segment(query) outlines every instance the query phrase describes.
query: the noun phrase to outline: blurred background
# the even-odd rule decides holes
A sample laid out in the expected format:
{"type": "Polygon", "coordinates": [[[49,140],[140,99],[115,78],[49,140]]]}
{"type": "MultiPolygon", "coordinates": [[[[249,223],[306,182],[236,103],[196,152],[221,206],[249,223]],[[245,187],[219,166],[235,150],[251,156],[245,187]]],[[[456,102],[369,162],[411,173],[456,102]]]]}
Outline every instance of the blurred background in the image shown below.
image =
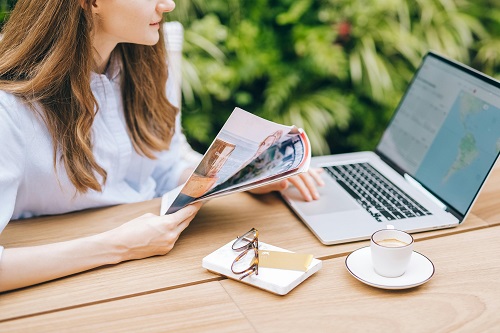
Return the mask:
{"type": "MultiPolygon", "coordinates": [[[[164,16],[170,21],[181,21],[185,30],[183,61],[183,123],[186,135],[193,148],[203,153],[215,137],[229,115],[236,106],[268,119],[288,125],[296,125],[305,129],[312,142],[313,155],[374,149],[397,104],[424,54],[430,49],[466,64],[500,80],[500,0],[204,0],[177,0],[175,11],[164,16]]],[[[0,0],[0,22],[7,18],[15,0],[0,0]]]]}

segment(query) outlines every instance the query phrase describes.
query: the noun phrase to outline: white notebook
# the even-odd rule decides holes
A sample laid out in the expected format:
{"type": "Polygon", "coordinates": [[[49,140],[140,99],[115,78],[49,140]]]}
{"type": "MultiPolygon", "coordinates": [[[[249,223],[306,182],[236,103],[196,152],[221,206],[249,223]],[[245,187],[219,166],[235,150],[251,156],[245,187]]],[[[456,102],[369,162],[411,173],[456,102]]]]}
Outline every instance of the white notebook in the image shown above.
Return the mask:
{"type": "MultiPolygon", "coordinates": [[[[239,252],[234,251],[231,247],[234,242],[233,240],[202,259],[202,266],[208,270],[227,277],[271,292],[280,295],[285,295],[298,285],[320,269],[322,266],[322,261],[314,258],[305,272],[301,271],[259,267],[259,275],[252,274],[240,281],[238,276],[231,271],[231,266],[235,258],[238,256],[239,252]]],[[[287,250],[261,242],[259,240],[259,250],[267,250],[287,252],[292,252],[287,250]]]]}

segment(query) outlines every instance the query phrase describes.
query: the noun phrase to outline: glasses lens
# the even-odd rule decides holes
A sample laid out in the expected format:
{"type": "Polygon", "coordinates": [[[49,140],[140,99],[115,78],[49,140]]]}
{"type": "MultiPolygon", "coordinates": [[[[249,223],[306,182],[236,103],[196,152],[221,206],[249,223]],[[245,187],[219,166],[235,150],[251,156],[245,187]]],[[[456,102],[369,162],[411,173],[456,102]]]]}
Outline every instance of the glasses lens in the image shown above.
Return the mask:
{"type": "Polygon", "coordinates": [[[232,267],[233,273],[237,274],[241,273],[247,270],[256,264],[256,251],[255,249],[251,249],[241,253],[233,263],[232,267]]]}
{"type": "Polygon", "coordinates": [[[232,246],[233,251],[234,250],[241,250],[247,248],[248,248],[250,243],[254,242],[258,235],[258,233],[256,229],[251,229],[250,231],[241,236],[236,239],[232,246]]]}

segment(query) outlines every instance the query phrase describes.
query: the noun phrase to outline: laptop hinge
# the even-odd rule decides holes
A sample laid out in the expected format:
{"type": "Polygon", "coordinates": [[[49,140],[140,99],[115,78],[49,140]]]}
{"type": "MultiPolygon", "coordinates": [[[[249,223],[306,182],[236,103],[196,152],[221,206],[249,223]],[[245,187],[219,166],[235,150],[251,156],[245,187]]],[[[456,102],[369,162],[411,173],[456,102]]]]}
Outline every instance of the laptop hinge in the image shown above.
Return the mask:
{"type": "Polygon", "coordinates": [[[406,173],[405,172],[404,177],[411,185],[422,193],[441,208],[443,210],[447,211],[447,206],[430,192],[426,189],[417,181],[412,177],[406,173]]]}

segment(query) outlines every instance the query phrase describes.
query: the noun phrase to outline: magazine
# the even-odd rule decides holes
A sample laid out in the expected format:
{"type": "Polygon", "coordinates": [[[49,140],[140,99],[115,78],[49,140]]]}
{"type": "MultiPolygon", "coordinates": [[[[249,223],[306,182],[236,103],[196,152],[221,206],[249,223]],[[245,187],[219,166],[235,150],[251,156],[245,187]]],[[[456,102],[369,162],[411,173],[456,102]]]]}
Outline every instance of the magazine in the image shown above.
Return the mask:
{"type": "Polygon", "coordinates": [[[301,129],[294,126],[286,126],[269,121],[238,108],[235,108],[194,171],[185,183],[177,188],[165,194],[162,199],[161,214],[172,214],[187,205],[195,202],[255,188],[307,171],[311,158],[310,143],[305,132],[301,129]]]}

